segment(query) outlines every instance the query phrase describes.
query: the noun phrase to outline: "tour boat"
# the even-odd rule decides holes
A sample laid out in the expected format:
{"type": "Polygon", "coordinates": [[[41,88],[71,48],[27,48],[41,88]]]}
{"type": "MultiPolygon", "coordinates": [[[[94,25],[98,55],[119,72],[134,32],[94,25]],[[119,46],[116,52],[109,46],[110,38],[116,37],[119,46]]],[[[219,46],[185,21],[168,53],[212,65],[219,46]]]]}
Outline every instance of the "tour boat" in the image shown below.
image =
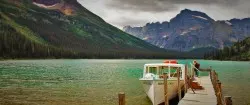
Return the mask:
{"type": "Polygon", "coordinates": [[[180,86],[182,87],[184,86],[185,74],[184,75],[185,69],[185,65],[183,64],[179,64],[178,65],[177,60],[166,60],[162,63],[159,63],[145,64],[144,67],[143,77],[140,80],[143,86],[144,90],[149,98],[153,104],[153,105],[157,105],[162,103],[165,101],[164,92],[164,82],[163,73],[167,73],[168,77],[167,82],[168,83],[167,86],[168,99],[170,100],[177,96],[178,92],[177,71],[178,68],[180,71],[180,86]]]}

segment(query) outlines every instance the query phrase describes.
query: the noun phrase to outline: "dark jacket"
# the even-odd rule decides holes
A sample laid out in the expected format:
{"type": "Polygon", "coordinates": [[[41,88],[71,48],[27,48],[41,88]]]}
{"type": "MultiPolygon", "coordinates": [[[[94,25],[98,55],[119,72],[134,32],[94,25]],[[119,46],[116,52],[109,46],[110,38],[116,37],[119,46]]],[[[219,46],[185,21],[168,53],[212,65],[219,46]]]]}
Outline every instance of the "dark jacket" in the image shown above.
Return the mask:
{"type": "Polygon", "coordinates": [[[197,62],[194,66],[198,69],[200,68],[200,64],[198,63],[197,62]]]}

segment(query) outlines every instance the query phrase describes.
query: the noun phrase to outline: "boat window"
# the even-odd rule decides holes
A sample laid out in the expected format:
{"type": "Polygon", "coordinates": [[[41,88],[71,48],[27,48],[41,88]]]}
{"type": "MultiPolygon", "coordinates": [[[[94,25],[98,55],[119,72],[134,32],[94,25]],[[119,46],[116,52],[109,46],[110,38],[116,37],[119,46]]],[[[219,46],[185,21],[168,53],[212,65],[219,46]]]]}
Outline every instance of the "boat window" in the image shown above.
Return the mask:
{"type": "Polygon", "coordinates": [[[169,72],[170,70],[170,77],[177,77],[177,69],[179,69],[180,71],[180,75],[181,77],[181,68],[179,67],[170,67],[169,72]]]}
{"type": "Polygon", "coordinates": [[[166,66],[161,66],[159,70],[159,75],[163,75],[164,73],[168,73],[168,67],[166,66]]]}
{"type": "Polygon", "coordinates": [[[157,74],[157,68],[155,67],[148,67],[147,73],[150,73],[157,74]]]}
{"type": "MultiPolygon", "coordinates": [[[[170,77],[177,77],[177,69],[179,69],[180,71],[181,72],[181,68],[182,67],[173,67],[165,66],[161,66],[159,69],[159,75],[163,75],[163,73],[167,73],[170,77]]],[[[181,74],[180,72],[180,77],[182,74],[182,72],[181,74]]]]}

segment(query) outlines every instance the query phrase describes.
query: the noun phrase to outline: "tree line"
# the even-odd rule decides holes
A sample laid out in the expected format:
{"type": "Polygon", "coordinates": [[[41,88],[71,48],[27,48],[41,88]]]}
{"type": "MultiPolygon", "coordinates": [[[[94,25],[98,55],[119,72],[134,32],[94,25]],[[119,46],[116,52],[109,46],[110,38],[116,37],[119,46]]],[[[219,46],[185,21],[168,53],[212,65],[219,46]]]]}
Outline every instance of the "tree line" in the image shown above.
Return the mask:
{"type": "Polygon", "coordinates": [[[223,49],[219,50],[215,50],[204,54],[204,58],[207,59],[224,60],[234,60],[249,61],[250,59],[250,37],[246,38],[245,40],[236,42],[233,46],[229,47],[224,47],[223,49]]]}
{"type": "Polygon", "coordinates": [[[132,50],[122,51],[116,50],[112,51],[108,51],[96,52],[92,50],[93,51],[83,51],[79,52],[68,49],[57,47],[44,43],[45,44],[39,43],[38,43],[27,38],[23,35],[16,31],[14,28],[7,24],[0,22],[0,59],[21,59],[25,58],[30,59],[34,58],[35,59],[41,59],[50,58],[54,59],[63,58],[73,58],[71,59],[80,58],[98,58],[102,59],[107,58],[111,59],[120,58],[150,58],[154,59],[161,58],[174,58],[178,57],[173,55],[163,51],[162,52],[146,51],[145,50],[141,51],[136,51],[132,50]]]}

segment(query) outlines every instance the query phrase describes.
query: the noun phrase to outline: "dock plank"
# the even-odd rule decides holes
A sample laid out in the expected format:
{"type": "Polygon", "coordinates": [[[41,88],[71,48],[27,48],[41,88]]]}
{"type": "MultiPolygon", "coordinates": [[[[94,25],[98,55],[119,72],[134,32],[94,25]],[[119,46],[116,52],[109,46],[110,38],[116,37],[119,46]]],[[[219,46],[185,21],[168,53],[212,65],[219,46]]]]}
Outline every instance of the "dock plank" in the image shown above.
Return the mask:
{"type": "Polygon", "coordinates": [[[180,101],[178,104],[179,105],[215,105],[217,104],[217,100],[214,90],[212,83],[210,79],[210,76],[202,76],[204,77],[200,77],[198,81],[200,84],[204,89],[202,90],[195,90],[195,92],[196,94],[193,93],[191,89],[189,89],[187,93],[185,95],[180,101]]]}

